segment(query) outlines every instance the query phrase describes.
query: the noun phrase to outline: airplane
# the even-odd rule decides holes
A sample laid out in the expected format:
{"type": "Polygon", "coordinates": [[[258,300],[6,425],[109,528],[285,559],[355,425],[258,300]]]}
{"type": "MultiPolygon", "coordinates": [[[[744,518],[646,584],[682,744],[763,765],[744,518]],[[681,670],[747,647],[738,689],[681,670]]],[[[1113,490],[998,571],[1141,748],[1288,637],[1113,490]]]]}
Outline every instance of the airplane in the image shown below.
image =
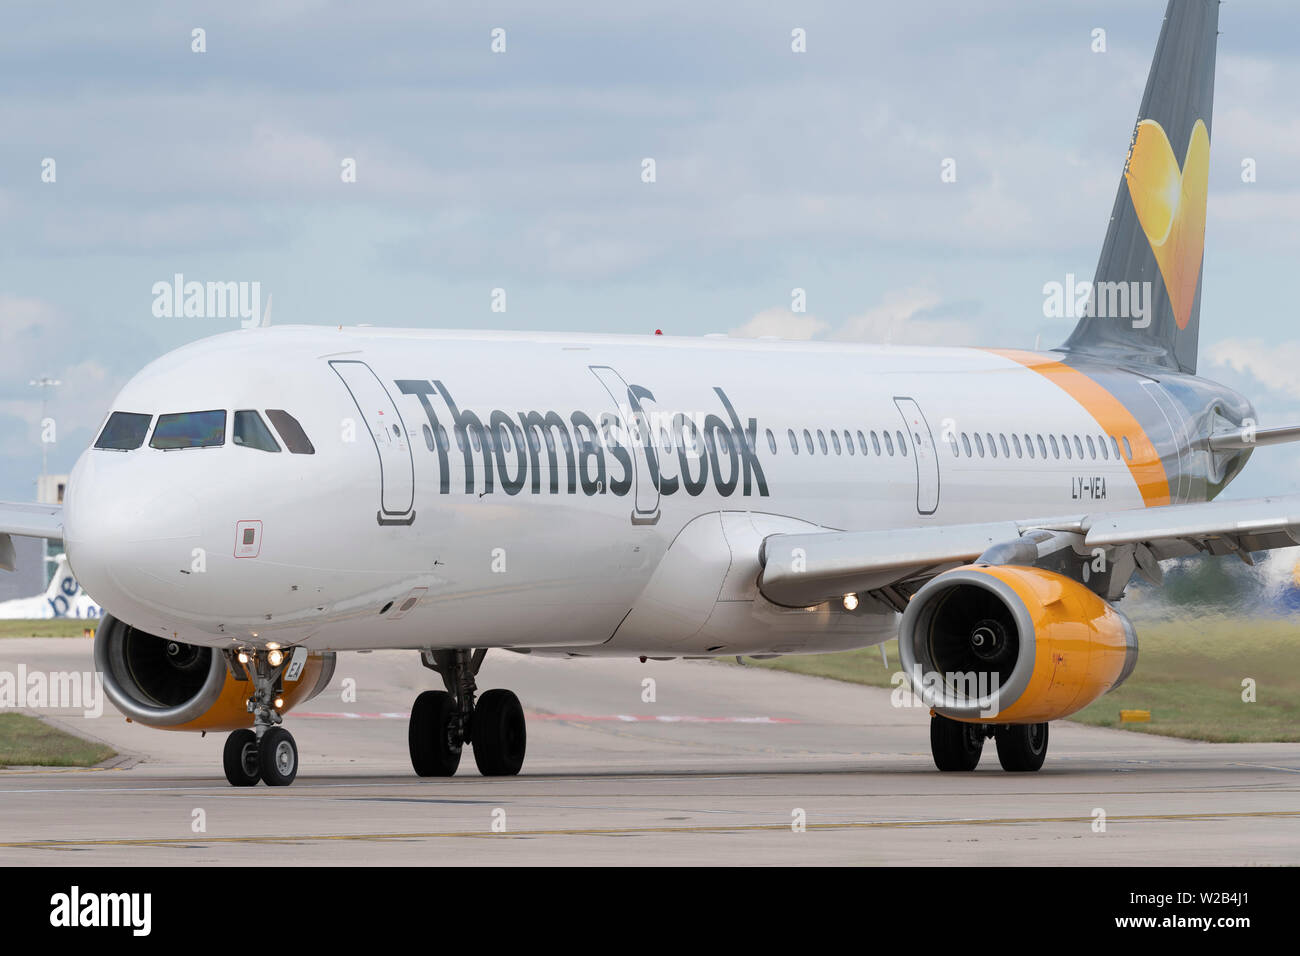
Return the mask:
{"type": "Polygon", "coordinates": [[[1137,632],[1117,605],[1135,574],[1159,582],[1161,560],[1200,554],[1240,556],[1300,542],[1300,496],[1214,501],[1260,446],[1300,440],[1300,426],[1259,428],[1249,399],[1197,374],[1200,297],[1218,9],[1217,0],[1170,0],[1084,315],[1061,347],[1046,351],[627,335],[296,326],[245,328],[190,343],[150,363],[125,385],[71,475],[64,506],[0,505],[0,531],[62,540],[77,578],[105,609],[93,648],[110,699],[130,721],[180,731],[229,730],[222,766],[232,786],[291,784],[299,755],[284,715],[328,685],[339,651],[410,648],[444,685],[416,697],[407,726],[411,766],[422,777],[454,775],[467,744],[482,775],[518,774],[528,746],[524,709],[513,691],[476,685],[486,653],[663,659],[822,653],[876,645],[896,636],[912,692],[931,709],[930,748],[939,771],[973,771],[991,738],[1004,771],[1038,771],[1047,755],[1049,727],[1121,684],[1137,665],[1137,632]]]}
{"type": "Polygon", "coordinates": [[[42,594],[0,602],[0,619],[99,618],[102,610],[78,583],[70,568],[66,554],[59,554],[53,560],[56,566],[55,571],[46,589],[42,594]]]}

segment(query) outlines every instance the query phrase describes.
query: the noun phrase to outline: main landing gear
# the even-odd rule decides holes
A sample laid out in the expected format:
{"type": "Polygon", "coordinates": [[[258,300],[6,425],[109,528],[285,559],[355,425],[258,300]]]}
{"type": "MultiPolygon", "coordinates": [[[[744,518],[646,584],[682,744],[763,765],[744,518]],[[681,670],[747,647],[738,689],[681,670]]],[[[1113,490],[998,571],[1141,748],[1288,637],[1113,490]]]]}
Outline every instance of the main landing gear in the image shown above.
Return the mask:
{"type": "Polygon", "coordinates": [[[293,736],[280,725],[283,719],[277,710],[283,673],[289,664],[289,655],[282,652],[241,650],[238,654],[231,654],[231,667],[236,676],[247,675],[254,685],[254,692],[247,702],[248,709],[254,716],[254,727],[235,730],[227,738],[223,752],[223,766],[227,780],[233,786],[254,786],[260,780],[271,786],[287,786],[295,780],[298,767],[298,751],[293,736]]]}
{"type": "Polygon", "coordinates": [[[476,699],[476,676],[486,653],[486,648],[472,652],[468,649],[426,650],[421,653],[422,662],[441,676],[446,691],[425,691],[418,696],[412,709],[408,730],[408,743],[413,768],[419,776],[452,776],[459,767],[463,744],[471,743],[477,768],[485,776],[507,776],[517,774],[522,766],[526,749],[526,728],[523,710],[515,693],[502,689],[488,690],[476,699]]]}
{"type": "Polygon", "coordinates": [[[978,766],[985,740],[990,737],[995,739],[999,761],[1003,769],[1010,772],[1030,772],[1039,770],[1043,765],[1048,747],[1048,726],[1046,722],[1023,725],[998,725],[960,722],[935,714],[931,718],[930,736],[933,759],[939,771],[972,771],[978,766]]]}

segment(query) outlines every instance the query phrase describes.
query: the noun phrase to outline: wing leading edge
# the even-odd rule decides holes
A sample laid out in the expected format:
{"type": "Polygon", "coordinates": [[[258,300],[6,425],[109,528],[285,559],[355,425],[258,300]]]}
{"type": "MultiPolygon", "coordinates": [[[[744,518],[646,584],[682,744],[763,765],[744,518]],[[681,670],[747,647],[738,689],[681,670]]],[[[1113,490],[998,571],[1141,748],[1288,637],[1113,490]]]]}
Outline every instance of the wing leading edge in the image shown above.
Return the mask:
{"type": "Polygon", "coordinates": [[[45,504],[0,502],[0,570],[13,571],[15,566],[15,553],[11,536],[15,535],[61,541],[63,536],[62,504],[45,504]]]}
{"type": "Polygon", "coordinates": [[[970,562],[1028,564],[1069,547],[1082,561],[1102,550],[1116,566],[1128,561],[1152,580],[1159,580],[1159,560],[1202,553],[1216,555],[1235,553],[1250,563],[1250,552],[1300,545],[1300,494],[1238,501],[1220,501],[1038,519],[860,532],[822,532],[771,535],[764,539],[760,555],[759,591],[773,603],[793,607],[811,606],[850,593],[874,593],[901,610],[911,589],[945,570],[970,562]]]}

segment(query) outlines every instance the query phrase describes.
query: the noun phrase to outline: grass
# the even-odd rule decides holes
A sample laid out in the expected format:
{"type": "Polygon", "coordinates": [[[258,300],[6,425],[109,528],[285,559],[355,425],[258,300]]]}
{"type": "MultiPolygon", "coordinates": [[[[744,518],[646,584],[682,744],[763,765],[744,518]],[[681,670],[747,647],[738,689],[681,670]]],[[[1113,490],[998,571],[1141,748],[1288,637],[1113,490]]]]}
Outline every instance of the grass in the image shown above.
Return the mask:
{"type": "Polygon", "coordinates": [[[0,638],[17,637],[82,637],[85,628],[94,629],[98,623],[97,619],[89,618],[52,618],[48,619],[0,619],[0,638]]]}
{"type": "Polygon", "coordinates": [[[14,713],[0,714],[0,768],[12,766],[48,766],[81,767],[93,766],[115,755],[110,747],[74,736],[31,716],[14,713]]]}
{"type": "MultiPolygon", "coordinates": [[[[1137,624],[1140,657],[1135,673],[1118,689],[1068,718],[1089,725],[1121,728],[1129,731],[1220,742],[1300,741],[1300,624],[1283,619],[1236,619],[1216,615],[1137,624]],[[1150,723],[1120,724],[1120,709],[1151,710],[1150,723]],[[1243,702],[1243,679],[1255,680],[1256,702],[1243,702]]],[[[751,664],[887,688],[899,666],[896,640],[886,644],[890,667],[882,666],[879,647],[825,655],[790,656],[751,664]]]]}

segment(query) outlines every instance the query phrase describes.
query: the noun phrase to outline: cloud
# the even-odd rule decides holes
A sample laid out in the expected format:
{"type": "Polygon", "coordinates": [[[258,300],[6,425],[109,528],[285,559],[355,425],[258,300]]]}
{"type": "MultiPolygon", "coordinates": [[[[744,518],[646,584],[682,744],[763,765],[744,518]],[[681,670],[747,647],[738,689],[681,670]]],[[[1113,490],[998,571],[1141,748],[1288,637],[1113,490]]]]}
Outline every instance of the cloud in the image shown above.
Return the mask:
{"type": "Polygon", "coordinates": [[[774,307],[759,312],[740,327],[730,330],[729,334],[738,337],[774,337],[784,339],[801,341],[813,339],[830,328],[828,323],[811,315],[795,313],[786,308],[774,307]]]}
{"type": "Polygon", "coordinates": [[[971,322],[946,317],[953,308],[939,293],[923,288],[887,292],[878,304],[861,313],[851,316],[837,326],[812,315],[794,313],[783,307],[768,308],[756,314],[742,325],[731,330],[729,334],[739,337],[759,337],[768,336],[791,340],[826,339],[900,345],[958,345],[973,344],[981,337],[979,329],[971,322]]]}
{"type": "Polygon", "coordinates": [[[831,337],[840,340],[905,345],[959,345],[972,344],[979,338],[976,328],[969,322],[944,318],[931,314],[940,306],[942,299],[937,293],[923,289],[911,289],[886,294],[881,303],[865,312],[847,319],[831,337]]]}
{"type": "Polygon", "coordinates": [[[1250,374],[1266,387],[1292,398],[1300,399],[1300,379],[1296,375],[1296,369],[1300,367],[1300,342],[1293,341],[1277,342],[1267,342],[1258,338],[1245,339],[1227,339],[1214,344],[1206,350],[1206,356],[1213,364],[1225,366],[1237,372],[1250,374]]]}

